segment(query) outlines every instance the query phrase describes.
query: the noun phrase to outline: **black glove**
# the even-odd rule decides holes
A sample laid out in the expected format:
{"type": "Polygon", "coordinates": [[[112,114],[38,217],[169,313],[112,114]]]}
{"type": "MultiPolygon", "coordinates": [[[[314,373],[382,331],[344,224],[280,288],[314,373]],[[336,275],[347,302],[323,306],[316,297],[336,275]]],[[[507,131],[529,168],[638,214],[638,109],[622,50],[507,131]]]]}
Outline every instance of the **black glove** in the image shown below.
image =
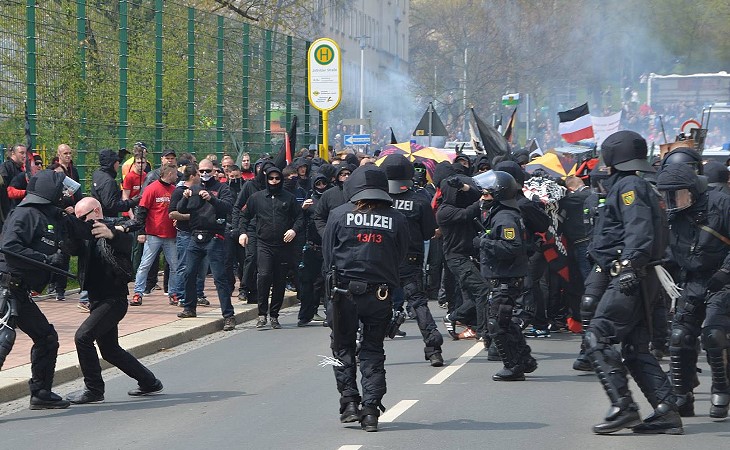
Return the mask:
{"type": "Polygon", "coordinates": [[[448,178],[446,182],[450,186],[457,189],[461,189],[464,185],[463,181],[457,176],[453,176],[449,178],[448,178]]]}
{"type": "Polygon", "coordinates": [[[636,273],[633,269],[625,269],[620,273],[618,282],[620,292],[627,296],[635,295],[638,291],[640,283],[640,279],[636,273]]]}
{"type": "Polygon", "coordinates": [[[721,290],[730,283],[730,272],[721,269],[716,272],[709,280],[707,286],[707,290],[711,293],[717,292],[721,290]]]}
{"type": "Polygon", "coordinates": [[[57,251],[57,252],[51,255],[47,255],[46,258],[45,263],[60,268],[64,266],[65,260],[63,253],[59,251],[57,251]]]}

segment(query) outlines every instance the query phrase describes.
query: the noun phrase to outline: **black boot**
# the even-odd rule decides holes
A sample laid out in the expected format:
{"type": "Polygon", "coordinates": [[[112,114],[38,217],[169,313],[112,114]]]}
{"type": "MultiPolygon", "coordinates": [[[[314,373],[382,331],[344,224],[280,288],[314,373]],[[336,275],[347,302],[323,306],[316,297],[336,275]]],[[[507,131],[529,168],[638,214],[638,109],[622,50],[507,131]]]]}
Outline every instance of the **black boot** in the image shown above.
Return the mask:
{"type": "Polygon", "coordinates": [[[531,347],[524,342],[524,338],[522,341],[518,343],[519,359],[521,365],[523,369],[524,373],[532,373],[538,368],[538,364],[535,358],[531,356],[531,347]]]}
{"type": "Polygon", "coordinates": [[[676,403],[680,417],[695,417],[694,404],[694,397],[690,383],[691,377],[693,382],[696,377],[696,370],[686,360],[689,356],[690,360],[692,355],[686,354],[686,350],[680,348],[670,347],[670,377],[672,385],[672,389],[678,399],[676,403]]]}
{"type": "Polygon", "coordinates": [[[340,423],[351,423],[356,422],[360,420],[360,414],[359,403],[355,401],[351,401],[341,405],[340,410],[340,423]]]}
{"type": "Polygon", "coordinates": [[[640,424],[633,427],[633,432],[641,434],[664,434],[679,435],[684,434],[681,418],[676,405],[667,403],[660,403],[654,411],[640,424]]]}
{"type": "Polygon", "coordinates": [[[730,394],[724,393],[720,394],[711,394],[711,400],[710,417],[720,419],[728,417],[728,411],[730,403],[730,394]]]}
{"type": "Polygon", "coordinates": [[[377,407],[373,406],[363,406],[360,419],[361,427],[364,431],[369,432],[374,432],[378,431],[378,419],[380,412],[377,407]]]}
{"type": "Polygon", "coordinates": [[[505,334],[499,333],[492,337],[493,342],[496,346],[503,363],[504,367],[491,378],[495,381],[524,381],[525,379],[523,368],[519,362],[517,352],[515,347],[509,340],[509,336],[505,334]]]}
{"type": "Polygon", "coordinates": [[[439,352],[434,352],[429,358],[430,363],[432,367],[442,367],[444,363],[444,361],[441,353],[439,352]]]}
{"type": "Polygon", "coordinates": [[[580,371],[584,371],[588,372],[593,371],[592,365],[589,360],[585,355],[585,354],[582,350],[581,352],[574,362],[572,366],[574,370],[580,371]]]}
{"type": "Polygon", "coordinates": [[[621,398],[609,408],[603,423],[598,424],[593,427],[593,432],[597,434],[609,434],[626,428],[630,428],[640,424],[641,420],[638,412],[638,408],[630,395],[621,398]]]}

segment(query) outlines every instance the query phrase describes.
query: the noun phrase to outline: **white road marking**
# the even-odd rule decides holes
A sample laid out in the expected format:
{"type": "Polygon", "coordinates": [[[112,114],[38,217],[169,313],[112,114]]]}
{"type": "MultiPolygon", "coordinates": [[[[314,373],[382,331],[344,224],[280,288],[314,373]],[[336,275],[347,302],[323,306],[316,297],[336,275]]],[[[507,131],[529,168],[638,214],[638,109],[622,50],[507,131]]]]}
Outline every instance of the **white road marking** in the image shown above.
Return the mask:
{"type": "Polygon", "coordinates": [[[407,410],[418,402],[418,400],[402,400],[392,407],[379,417],[379,422],[384,423],[388,422],[392,422],[407,410]]]}
{"type": "Polygon", "coordinates": [[[467,363],[471,359],[478,354],[484,347],[482,342],[477,342],[474,346],[469,349],[452,363],[448,366],[443,368],[440,372],[424,383],[427,385],[437,385],[442,383],[450,376],[467,363]]]}
{"type": "Polygon", "coordinates": [[[344,445],[338,448],[340,449],[337,450],[358,450],[363,446],[361,445],[344,445]]]}

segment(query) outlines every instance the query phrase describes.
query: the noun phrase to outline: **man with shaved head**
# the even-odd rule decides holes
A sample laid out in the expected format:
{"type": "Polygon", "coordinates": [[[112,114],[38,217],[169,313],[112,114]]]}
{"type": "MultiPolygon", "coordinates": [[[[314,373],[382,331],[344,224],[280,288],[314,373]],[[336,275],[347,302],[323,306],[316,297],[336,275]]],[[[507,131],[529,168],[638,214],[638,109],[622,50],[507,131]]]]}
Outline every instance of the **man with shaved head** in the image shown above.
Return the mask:
{"type": "Polygon", "coordinates": [[[103,402],[105,385],[102,378],[101,369],[94,342],[98,344],[101,357],[138,382],[138,387],[128,392],[129,396],[141,396],[159,393],[164,388],[159,379],[133,356],[120,347],[118,340],[118,323],[125,317],[128,307],[127,297],[129,293],[127,285],[133,278],[131,259],[132,236],[109,226],[103,222],[102,204],[93,197],[85,197],[75,205],[75,216],[90,225],[88,240],[79,244],[79,281],[81,289],[88,291],[90,306],[90,315],[80,326],[75,335],[75,342],[80,365],[84,378],[85,388],[67,395],[67,400],[74,404],[95,403],[103,402]]]}

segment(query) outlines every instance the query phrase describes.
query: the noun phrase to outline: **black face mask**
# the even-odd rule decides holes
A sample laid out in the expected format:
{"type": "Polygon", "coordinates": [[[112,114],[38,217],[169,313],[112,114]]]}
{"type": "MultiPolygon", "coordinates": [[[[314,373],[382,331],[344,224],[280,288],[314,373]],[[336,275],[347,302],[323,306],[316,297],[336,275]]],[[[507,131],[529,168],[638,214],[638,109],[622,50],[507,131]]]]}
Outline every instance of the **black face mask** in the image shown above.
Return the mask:
{"type": "Polygon", "coordinates": [[[240,188],[242,179],[229,179],[228,182],[230,187],[237,190],[240,188]]]}

